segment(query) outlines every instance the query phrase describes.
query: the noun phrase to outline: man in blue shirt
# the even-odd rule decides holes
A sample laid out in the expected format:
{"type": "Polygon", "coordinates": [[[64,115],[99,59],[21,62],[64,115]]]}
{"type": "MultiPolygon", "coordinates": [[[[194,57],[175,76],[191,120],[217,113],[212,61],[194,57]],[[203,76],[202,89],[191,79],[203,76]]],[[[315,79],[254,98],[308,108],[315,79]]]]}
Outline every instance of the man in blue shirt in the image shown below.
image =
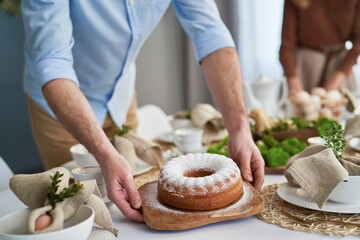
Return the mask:
{"type": "MultiPolygon", "coordinates": [[[[134,94],[135,78],[135,59],[143,43],[158,23],[172,2],[180,22],[193,43],[197,59],[203,68],[208,86],[221,112],[230,137],[229,146],[229,154],[239,165],[244,179],[253,183],[256,189],[260,191],[264,175],[264,162],[252,139],[248,121],[246,107],[244,102],[240,67],[237,54],[230,33],[221,20],[215,3],[211,0],[117,0],[97,1],[79,0],[75,1],[65,0],[22,0],[22,9],[26,35],[25,48],[26,66],[24,84],[27,97],[42,109],[51,120],[58,121],[80,142],[92,153],[101,166],[107,186],[108,196],[120,209],[124,215],[139,221],[143,220],[138,210],[141,205],[140,197],[135,187],[129,164],[113,147],[102,129],[106,116],[110,115],[117,126],[121,126],[124,122],[134,94]]],[[[46,140],[46,131],[42,138],[46,140]]]]}

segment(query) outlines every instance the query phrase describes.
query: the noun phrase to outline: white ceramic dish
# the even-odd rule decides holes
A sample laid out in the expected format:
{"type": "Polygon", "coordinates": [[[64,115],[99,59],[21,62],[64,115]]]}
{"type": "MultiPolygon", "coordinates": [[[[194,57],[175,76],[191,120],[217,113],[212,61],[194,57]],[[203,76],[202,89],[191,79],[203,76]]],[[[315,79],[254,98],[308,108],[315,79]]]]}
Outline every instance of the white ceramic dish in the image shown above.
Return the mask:
{"type": "Polygon", "coordinates": [[[351,204],[356,204],[356,203],[360,204],[360,176],[349,176],[349,180],[346,182],[341,182],[334,190],[331,194],[329,198],[329,200],[340,203],[351,204]]]}
{"type": "Polygon", "coordinates": [[[320,137],[311,137],[307,139],[307,141],[309,145],[313,145],[318,144],[325,145],[326,142],[320,137]]]}
{"type": "Polygon", "coordinates": [[[328,200],[325,204],[322,209],[318,208],[317,204],[312,200],[308,196],[301,188],[293,187],[289,183],[285,183],[280,185],[276,193],[285,201],[298,206],[310,209],[321,211],[340,213],[360,213],[360,203],[350,204],[344,204],[338,203],[328,200]]]}
{"type": "Polygon", "coordinates": [[[356,151],[360,152],[360,137],[354,137],[350,139],[349,143],[349,147],[356,151]]]}
{"type": "Polygon", "coordinates": [[[54,240],[75,239],[80,240],[87,239],[91,232],[93,226],[95,213],[91,207],[82,204],[73,217],[64,222],[64,229],[56,231],[47,233],[35,234],[26,234],[26,226],[28,217],[30,213],[30,209],[24,209],[11,213],[0,218],[0,239],[5,240],[12,240],[16,239],[23,240],[23,239],[30,240],[47,240],[49,239],[54,240]]]}
{"type": "MultiPolygon", "coordinates": [[[[136,158],[135,161],[134,165],[134,169],[133,176],[136,176],[146,172],[152,169],[152,166],[149,164],[145,162],[138,158],[136,158]]],[[[68,169],[72,177],[71,171],[73,170],[71,169],[77,168],[79,167],[75,161],[73,160],[62,165],[62,167],[68,169]]]]}
{"type": "Polygon", "coordinates": [[[88,239],[86,240],[116,240],[116,238],[111,232],[104,229],[99,228],[97,227],[93,227],[93,229],[88,239]]]}
{"type": "Polygon", "coordinates": [[[172,117],[170,121],[169,120],[170,124],[174,130],[181,128],[189,127],[193,127],[193,125],[191,121],[192,120],[186,119],[177,119],[172,117]]]}
{"type": "Polygon", "coordinates": [[[159,140],[166,143],[173,143],[174,138],[174,134],[173,132],[169,132],[164,134],[163,134],[158,137],[159,140]]]}
{"type": "Polygon", "coordinates": [[[75,162],[77,163],[78,167],[93,166],[97,166],[99,165],[94,156],[81,144],[76,144],[78,145],[75,145],[70,148],[70,152],[75,162]]]}

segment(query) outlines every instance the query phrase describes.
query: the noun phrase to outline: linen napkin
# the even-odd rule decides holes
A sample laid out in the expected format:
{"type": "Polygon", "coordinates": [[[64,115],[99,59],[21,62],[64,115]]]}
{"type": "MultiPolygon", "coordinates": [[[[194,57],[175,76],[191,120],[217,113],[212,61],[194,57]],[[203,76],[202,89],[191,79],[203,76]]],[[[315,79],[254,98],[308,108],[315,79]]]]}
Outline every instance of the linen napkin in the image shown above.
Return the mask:
{"type": "Polygon", "coordinates": [[[305,149],[305,150],[289,159],[285,171],[285,177],[291,185],[302,188],[317,204],[319,208],[322,208],[330,195],[337,185],[343,181],[348,181],[349,172],[343,167],[330,148],[322,145],[313,145],[305,149]]]}
{"type": "Polygon", "coordinates": [[[354,116],[356,117],[347,120],[346,123],[344,132],[344,136],[351,135],[354,137],[356,136],[360,136],[360,116],[354,116]]]}
{"type": "Polygon", "coordinates": [[[135,133],[131,131],[122,136],[122,137],[130,141],[133,145],[137,156],[142,160],[152,165],[157,165],[161,168],[163,165],[165,160],[164,159],[161,146],[153,142],[150,142],[142,138],[135,133]]]}
{"type": "Polygon", "coordinates": [[[122,136],[114,135],[114,139],[113,141],[115,149],[126,159],[131,167],[131,168],[134,172],[134,166],[136,155],[134,144],[128,139],[122,136]]]}
{"type": "Polygon", "coordinates": [[[218,141],[224,138],[227,134],[221,115],[222,114],[209,104],[197,104],[192,110],[191,115],[191,119],[192,123],[195,127],[202,128],[204,132],[203,135],[203,144],[209,144],[215,141],[218,141]]]}
{"type": "Polygon", "coordinates": [[[49,177],[54,175],[57,171],[63,175],[59,184],[60,186],[56,193],[60,193],[63,189],[69,185],[69,177],[70,175],[67,169],[63,168],[53,168],[43,173],[35,174],[22,174],[13,176],[10,180],[9,184],[10,188],[19,199],[32,210],[28,219],[28,229],[29,233],[41,233],[59,230],[63,228],[63,222],[73,216],[80,205],[87,204],[93,208],[95,212],[95,223],[116,235],[117,235],[117,230],[113,228],[111,216],[105,204],[102,199],[95,180],[82,181],[83,187],[80,193],[74,196],[56,204],[53,210],[47,201],[48,186],[53,182],[49,177]],[[48,212],[52,218],[52,223],[46,228],[39,231],[35,231],[35,222],[39,216],[48,212]]]}

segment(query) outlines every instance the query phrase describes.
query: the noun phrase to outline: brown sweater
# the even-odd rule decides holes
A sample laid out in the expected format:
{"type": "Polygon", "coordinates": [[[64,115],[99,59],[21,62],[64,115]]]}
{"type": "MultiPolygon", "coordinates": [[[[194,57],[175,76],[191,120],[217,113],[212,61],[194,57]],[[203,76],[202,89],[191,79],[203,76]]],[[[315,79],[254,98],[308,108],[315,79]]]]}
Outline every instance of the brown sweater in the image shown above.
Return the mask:
{"type": "Polygon", "coordinates": [[[360,51],[360,0],[311,0],[309,8],[301,9],[295,6],[291,0],[285,0],[282,33],[282,41],[280,49],[280,61],[284,69],[285,76],[290,77],[296,75],[295,64],[295,50],[299,47],[305,47],[309,48],[320,49],[325,46],[342,44],[349,40],[353,42],[353,47],[348,53],[346,57],[338,69],[348,75],[350,74],[353,65],[356,64],[360,51]]]}

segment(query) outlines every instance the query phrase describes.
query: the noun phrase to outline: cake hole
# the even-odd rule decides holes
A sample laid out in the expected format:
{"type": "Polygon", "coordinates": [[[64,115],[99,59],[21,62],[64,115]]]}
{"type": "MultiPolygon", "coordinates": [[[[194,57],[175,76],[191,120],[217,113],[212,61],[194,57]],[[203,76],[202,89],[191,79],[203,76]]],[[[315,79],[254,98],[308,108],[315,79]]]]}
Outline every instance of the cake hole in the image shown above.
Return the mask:
{"type": "Polygon", "coordinates": [[[194,177],[192,178],[204,177],[209,176],[215,173],[215,171],[208,169],[191,169],[193,170],[188,170],[182,175],[185,177],[194,177]]]}

